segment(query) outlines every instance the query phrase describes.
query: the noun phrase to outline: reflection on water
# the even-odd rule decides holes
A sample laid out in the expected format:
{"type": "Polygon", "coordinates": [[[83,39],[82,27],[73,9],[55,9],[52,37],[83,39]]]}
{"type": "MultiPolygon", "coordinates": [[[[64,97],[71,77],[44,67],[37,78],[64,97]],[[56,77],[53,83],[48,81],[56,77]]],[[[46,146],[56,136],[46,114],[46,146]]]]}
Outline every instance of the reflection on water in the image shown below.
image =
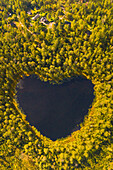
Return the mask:
{"type": "Polygon", "coordinates": [[[93,92],[93,84],[89,80],[81,78],[82,77],[75,78],[72,80],[59,85],[57,84],[53,85],[48,83],[49,82],[41,82],[43,81],[37,79],[32,76],[29,77],[25,77],[21,82],[21,86],[19,86],[23,88],[18,88],[17,97],[19,104],[22,108],[24,112],[27,116],[27,119],[31,125],[35,126],[42,134],[52,139],[52,140],[56,140],[57,138],[66,137],[66,136],[71,134],[71,132],[78,129],[77,124],[81,123],[83,121],[84,115],[86,115],[88,111],[88,109],[92,102],[94,97],[93,92]]]}

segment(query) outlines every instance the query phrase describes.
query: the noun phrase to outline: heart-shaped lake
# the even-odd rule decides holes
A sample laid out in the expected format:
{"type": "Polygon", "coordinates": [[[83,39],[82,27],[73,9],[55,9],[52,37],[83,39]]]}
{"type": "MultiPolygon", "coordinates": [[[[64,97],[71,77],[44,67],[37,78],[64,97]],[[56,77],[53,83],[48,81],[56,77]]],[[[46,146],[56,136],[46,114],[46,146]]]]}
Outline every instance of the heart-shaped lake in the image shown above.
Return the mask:
{"type": "Polygon", "coordinates": [[[53,85],[48,82],[43,82],[40,80],[35,77],[37,76],[32,75],[32,76],[23,78],[18,85],[17,94],[17,99],[19,103],[19,105],[27,116],[27,120],[30,124],[30,125],[34,126],[44,135],[52,139],[52,140],[56,140],[58,138],[66,137],[66,136],[71,134],[71,132],[80,128],[80,127],[76,125],[80,123],[83,121],[84,117],[88,112],[88,110],[94,98],[93,89],[93,84],[88,80],[81,77],[78,77],[71,80],[58,85],[58,84],[53,85]]]}

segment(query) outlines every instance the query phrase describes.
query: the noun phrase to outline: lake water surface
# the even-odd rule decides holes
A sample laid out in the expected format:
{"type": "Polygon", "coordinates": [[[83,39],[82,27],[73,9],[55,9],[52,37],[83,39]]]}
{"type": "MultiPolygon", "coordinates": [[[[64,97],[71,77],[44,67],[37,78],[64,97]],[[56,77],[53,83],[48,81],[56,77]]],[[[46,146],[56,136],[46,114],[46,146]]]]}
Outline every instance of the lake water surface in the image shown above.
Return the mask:
{"type": "Polygon", "coordinates": [[[68,82],[64,82],[64,83],[59,85],[57,84],[53,85],[48,82],[43,82],[35,77],[33,76],[29,76],[31,77],[25,77],[21,82],[19,86],[21,88],[17,88],[17,99],[21,108],[27,116],[27,121],[29,121],[30,125],[35,126],[41,133],[42,134],[52,139],[52,140],[56,140],[58,138],[66,137],[66,136],[71,134],[72,131],[79,129],[80,128],[76,125],[83,121],[84,117],[88,112],[88,110],[93,101],[94,97],[93,92],[94,92],[93,88],[93,84],[89,80],[81,78],[82,77],[75,78],[68,82]]]}

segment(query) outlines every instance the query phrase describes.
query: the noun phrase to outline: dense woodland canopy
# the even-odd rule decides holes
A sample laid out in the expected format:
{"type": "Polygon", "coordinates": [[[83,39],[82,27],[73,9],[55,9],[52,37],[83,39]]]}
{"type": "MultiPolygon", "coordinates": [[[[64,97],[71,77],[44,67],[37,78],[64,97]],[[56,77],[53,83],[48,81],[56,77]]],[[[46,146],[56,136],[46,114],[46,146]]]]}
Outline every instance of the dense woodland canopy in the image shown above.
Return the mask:
{"type": "Polygon", "coordinates": [[[0,169],[62,169],[66,170],[71,169],[107,169],[111,170],[113,166],[113,4],[112,0],[91,0],[87,1],[71,0],[66,1],[64,0],[33,0],[1,0],[0,3],[0,82],[0,163],[0,169]],[[35,74],[42,80],[52,83],[60,83],[64,79],[73,77],[77,75],[82,75],[91,80],[94,85],[95,95],[95,99],[88,114],[85,118],[80,130],[72,133],[69,137],[57,140],[55,142],[41,135],[39,131],[35,127],[31,127],[27,121],[24,113],[23,113],[15,99],[17,82],[25,75],[30,76],[28,75],[35,74]],[[31,19],[38,13],[39,17],[35,20],[31,19]],[[46,17],[46,22],[41,22],[42,17],[46,17]]]}

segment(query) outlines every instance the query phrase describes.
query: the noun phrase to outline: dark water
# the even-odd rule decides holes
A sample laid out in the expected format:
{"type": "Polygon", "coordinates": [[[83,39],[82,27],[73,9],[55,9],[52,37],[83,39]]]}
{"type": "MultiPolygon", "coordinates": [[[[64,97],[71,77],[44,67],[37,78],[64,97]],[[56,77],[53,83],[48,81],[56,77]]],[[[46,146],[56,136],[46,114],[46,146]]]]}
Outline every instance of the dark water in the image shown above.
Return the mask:
{"type": "Polygon", "coordinates": [[[94,98],[93,92],[94,92],[93,88],[93,84],[89,80],[81,78],[82,77],[75,78],[72,80],[68,82],[66,82],[60,85],[54,85],[50,84],[47,82],[43,82],[32,76],[28,77],[25,77],[21,82],[18,89],[17,96],[18,101],[24,112],[27,116],[27,119],[31,125],[35,126],[42,134],[52,139],[52,140],[56,140],[58,138],[66,137],[66,136],[71,134],[71,132],[78,129],[77,124],[81,123],[83,121],[84,117],[88,112],[88,109],[90,105],[91,105],[94,98]]]}

